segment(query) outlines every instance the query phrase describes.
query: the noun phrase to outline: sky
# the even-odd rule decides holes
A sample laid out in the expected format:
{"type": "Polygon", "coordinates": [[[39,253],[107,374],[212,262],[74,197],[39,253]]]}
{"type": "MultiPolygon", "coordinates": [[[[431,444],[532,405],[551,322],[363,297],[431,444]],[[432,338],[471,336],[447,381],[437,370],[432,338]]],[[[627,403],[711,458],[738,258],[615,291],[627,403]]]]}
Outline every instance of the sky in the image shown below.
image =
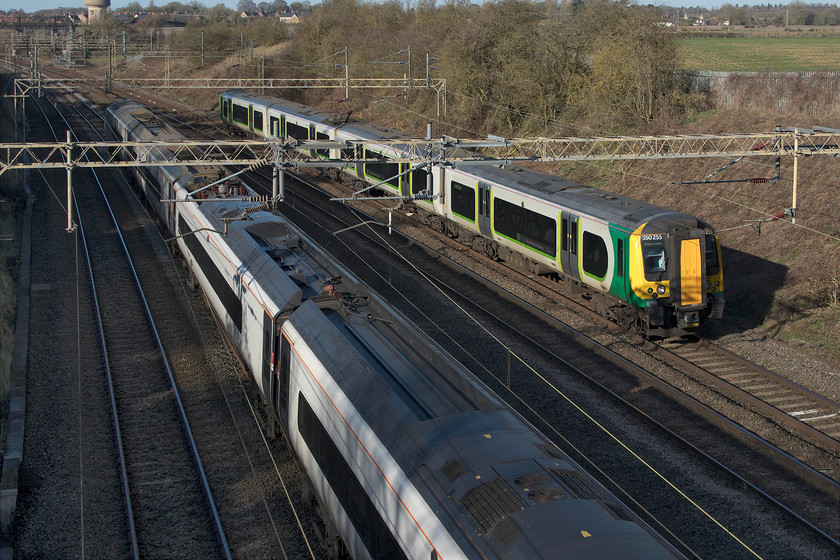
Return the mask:
{"type": "MultiPolygon", "coordinates": [[[[23,8],[29,13],[44,9],[52,9],[60,7],[84,6],[84,0],[0,0],[0,10],[7,10],[23,8]]],[[[700,6],[712,9],[718,8],[728,0],[685,0],[681,2],[667,2],[655,1],[651,3],[674,5],[683,4],[693,6],[700,6]]],[[[230,8],[235,8],[239,0],[198,0],[206,6],[211,7],[219,3],[223,3],[230,8]]],[[[125,6],[133,0],[111,0],[111,8],[115,9],[125,6]]],[[[170,0],[155,0],[155,4],[159,6],[167,4],[170,0]]],[[[150,0],[136,0],[143,6],[147,6],[150,0]]],[[[750,1],[740,3],[744,4],[759,3],[761,0],[750,1]]],[[[773,4],[781,2],[785,4],[785,0],[773,0],[773,4]]],[[[309,0],[313,4],[317,4],[319,0],[309,0]]],[[[190,0],[177,0],[186,4],[190,0]]],[[[639,3],[645,4],[649,1],[639,0],[639,3]]],[[[730,3],[737,4],[737,1],[729,0],[730,3]]],[[[258,3],[263,0],[254,0],[258,3]]]]}
{"type": "MultiPolygon", "coordinates": [[[[22,8],[29,13],[45,9],[52,9],[60,7],[80,7],[84,6],[84,0],[0,0],[0,9],[5,11],[22,8]]],[[[230,8],[235,8],[237,4],[238,0],[198,0],[204,5],[211,7],[219,3],[223,3],[230,8]]],[[[137,1],[143,6],[147,6],[150,0],[111,0],[111,8],[118,8],[126,5],[132,1],[137,1]]],[[[159,6],[166,4],[173,0],[155,0],[155,4],[159,6]]],[[[191,0],[175,0],[187,4],[191,0]]]]}

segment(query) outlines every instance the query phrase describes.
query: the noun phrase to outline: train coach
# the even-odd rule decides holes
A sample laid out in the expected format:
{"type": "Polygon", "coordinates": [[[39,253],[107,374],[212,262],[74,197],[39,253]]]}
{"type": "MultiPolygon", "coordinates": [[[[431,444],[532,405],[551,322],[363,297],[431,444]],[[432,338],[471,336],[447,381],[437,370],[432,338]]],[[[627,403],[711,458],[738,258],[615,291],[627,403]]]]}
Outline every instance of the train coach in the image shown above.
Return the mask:
{"type": "MultiPolygon", "coordinates": [[[[421,331],[317,247],[284,218],[238,196],[252,193],[244,184],[232,190],[214,176],[185,166],[167,165],[151,177],[144,175],[139,184],[177,241],[180,250],[251,376],[273,425],[285,436],[310,484],[325,519],[325,542],[332,558],[348,555],[357,559],[408,558],[426,560],[468,558],[543,559],[681,559],[682,555],[421,331]],[[154,205],[166,194],[179,203],[154,205]]],[[[174,142],[180,134],[161,123],[144,107],[130,100],[110,105],[106,119],[122,140],[148,140],[150,132],[174,142]]]]}
{"type": "Polygon", "coordinates": [[[408,135],[273,97],[232,90],[220,94],[220,113],[222,121],[248,134],[269,138],[365,142],[346,149],[320,150],[311,155],[328,159],[379,159],[385,161],[336,167],[343,179],[401,196],[428,194],[428,200],[415,200],[413,209],[422,222],[495,259],[504,260],[526,271],[558,278],[572,292],[590,301],[600,314],[647,336],[678,336],[694,330],[708,319],[722,319],[725,301],[720,243],[712,227],[698,218],[522,167],[467,163],[433,166],[431,170],[410,168],[405,164],[387,162],[388,157],[396,156],[395,149],[375,141],[408,139],[408,135]]]}

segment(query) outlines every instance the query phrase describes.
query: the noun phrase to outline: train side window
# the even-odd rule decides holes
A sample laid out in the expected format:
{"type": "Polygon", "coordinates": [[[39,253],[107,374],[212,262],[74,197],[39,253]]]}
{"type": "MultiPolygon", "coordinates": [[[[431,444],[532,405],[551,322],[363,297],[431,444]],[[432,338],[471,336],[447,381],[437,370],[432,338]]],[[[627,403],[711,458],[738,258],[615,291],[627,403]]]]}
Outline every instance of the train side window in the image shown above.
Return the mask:
{"type": "Polygon", "coordinates": [[[221,100],[221,104],[220,108],[221,118],[223,122],[230,122],[230,100],[226,98],[222,97],[221,100]]]}
{"type": "Polygon", "coordinates": [[[273,342],[274,340],[272,331],[274,324],[270,315],[264,313],[263,318],[263,369],[262,374],[263,390],[268,394],[269,383],[273,369],[273,342]]]}
{"type": "Polygon", "coordinates": [[[287,122],[287,136],[299,140],[308,140],[308,130],[304,127],[291,122],[287,122]]]}
{"type": "MultiPolygon", "coordinates": [[[[415,169],[410,173],[411,187],[411,193],[416,194],[427,189],[428,178],[429,172],[424,169],[415,169]]],[[[432,192],[427,193],[431,196],[432,192]]]]}
{"type": "Polygon", "coordinates": [[[561,229],[561,249],[564,253],[568,251],[568,225],[569,221],[568,218],[564,218],[560,221],[562,222],[561,229]]]}
{"type": "Polygon", "coordinates": [[[299,431],[328,484],[360,536],[365,547],[376,558],[405,559],[406,555],[386,525],[382,517],[340,451],[304,396],[299,392],[297,418],[299,431]]]}
{"type": "Polygon", "coordinates": [[[255,110],[253,113],[253,125],[254,131],[263,132],[263,113],[259,111],[255,110]]]}
{"type": "MultiPolygon", "coordinates": [[[[278,373],[277,400],[278,416],[284,416],[288,406],[290,378],[290,344],[288,339],[279,331],[278,336],[280,340],[280,351],[278,373]]],[[[286,418],[281,418],[285,424],[286,418]]]]}
{"type": "MultiPolygon", "coordinates": [[[[395,177],[400,174],[400,165],[396,163],[385,162],[368,163],[364,165],[365,174],[370,177],[379,181],[383,181],[385,185],[390,186],[395,189],[399,189],[399,177],[395,177]]],[[[366,150],[366,158],[386,158],[388,157],[374,151],[366,150]]]]}
{"type": "Polygon", "coordinates": [[[494,201],[494,226],[496,232],[533,249],[552,257],[556,256],[556,222],[551,218],[508,202],[497,197],[494,201]]]}
{"type": "Polygon", "coordinates": [[[248,125],[248,111],[247,107],[240,105],[233,104],[232,109],[232,119],[233,121],[246,126],[248,125]]]}
{"type": "Polygon", "coordinates": [[[269,116],[269,132],[271,137],[276,138],[280,136],[279,118],[274,116],[269,116]]]}
{"type": "Polygon", "coordinates": [[[475,189],[452,180],[451,185],[451,208],[453,212],[463,218],[471,221],[475,221],[475,189]]]}
{"type": "MultiPolygon", "coordinates": [[[[230,286],[223,275],[216,266],[196,235],[188,234],[183,237],[185,244],[195,260],[198,267],[209,282],[212,289],[215,293],[238,331],[242,330],[242,304],[238,296],[230,286]]],[[[183,216],[179,215],[179,223],[178,228],[183,234],[191,231],[183,216]]]]}
{"type": "Polygon", "coordinates": [[[617,244],[616,270],[616,274],[620,277],[624,276],[623,270],[624,262],[624,239],[618,239],[617,244]]]}
{"type": "Polygon", "coordinates": [[[601,237],[588,231],[583,231],[583,257],[582,262],[584,272],[598,279],[603,279],[606,275],[608,268],[606,243],[601,237]]]}
{"type": "MultiPolygon", "coordinates": [[[[319,149],[314,152],[319,156],[328,159],[330,155],[329,149],[319,149]]],[[[330,140],[329,134],[321,132],[316,132],[316,140],[323,140],[327,141],[330,140]]]]}

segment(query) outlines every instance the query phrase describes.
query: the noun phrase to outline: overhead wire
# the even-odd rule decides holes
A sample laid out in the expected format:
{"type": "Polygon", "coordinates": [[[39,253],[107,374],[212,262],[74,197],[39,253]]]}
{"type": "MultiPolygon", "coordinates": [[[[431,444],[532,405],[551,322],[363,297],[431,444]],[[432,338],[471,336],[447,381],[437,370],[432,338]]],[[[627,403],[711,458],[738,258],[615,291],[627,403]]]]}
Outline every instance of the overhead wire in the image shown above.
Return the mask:
{"type": "MultiPolygon", "coordinates": [[[[365,88],[351,86],[352,90],[374,99],[378,102],[388,104],[401,110],[433,122],[477,136],[482,136],[481,132],[451,123],[445,121],[395,103],[385,96],[377,96],[365,88]]],[[[562,124],[559,120],[543,117],[523,111],[514,111],[507,107],[460,93],[447,90],[446,95],[451,95],[492,108],[510,112],[521,116],[537,118],[558,125],[562,124]]],[[[714,193],[699,189],[712,199],[717,199],[725,203],[745,209],[767,217],[773,217],[774,214],[714,193]]],[[[794,226],[834,241],[840,241],[840,237],[819,230],[803,224],[785,220],[776,220],[782,223],[794,226]]],[[[621,174],[661,183],[680,186],[679,182],[646,175],[636,174],[622,170],[615,172],[621,174]]],[[[584,161],[570,163],[583,163],[606,170],[602,165],[584,161]]],[[[590,127],[583,126],[582,129],[589,130],[599,134],[603,133],[590,127]]],[[[697,188],[693,188],[691,192],[696,192],[697,188]]],[[[741,228],[737,228],[730,228],[724,231],[741,228]]]]}
{"type": "MultiPolygon", "coordinates": [[[[756,558],[762,558],[752,548],[700,504],[644,458],[630,446],[554,384],[542,373],[516,353],[441,287],[430,278],[368,223],[366,228],[420,276],[425,282],[436,290],[497,344],[508,352],[544,384],[583,415],[589,421],[597,427],[661,480],[756,558]]],[[[520,395],[505,384],[507,390],[551,429],[560,439],[607,479],[629,499],[646,513],[653,521],[674,538],[698,559],[701,557],[676,535],[671,532],[653,513],[649,511],[635,498],[583,451],[572,443],[538,412],[520,395]]],[[[423,310],[405,296],[401,290],[395,290],[405,301],[481,368],[498,380],[494,373],[465,347],[455,340],[449,331],[441,326],[423,310]]],[[[389,285],[394,287],[390,280],[378,268],[371,265],[348,243],[339,238],[340,243],[363,262],[381,279],[389,285]]],[[[355,209],[351,207],[352,212],[356,213],[355,209]]]]}
{"type": "MultiPolygon", "coordinates": [[[[607,428],[599,423],[597,420],[575,403],[566,395],[549,381],[540,373],[536,369],[525,362],[523,358],[514,353],[513,354],[516,358],[562,398],[566,400],[583,414],[591,421],[630,453],[638,460],[691,503],[719,526],[755,556],[759,557],[752,549],[731,532],[698,504],[685,494],[644,459],[633,451],[629,446],[623,442],[607,428]]],[[[430,279],[425,276],[420,270],[395,248],[390,248],[405,261],[410,266],[414,268],[428,282],[442,293],[446,297],[452,299],[445,292],[430,279]]],[[[480,323],[456,302],[451,302],[464,313],[499,344],[509,350],[496,336],[480,323]]],[[[645,176],[624,171],[620,171],[620,173],[656,181],[663,183],[676,184],[675,182],[645,176]]],[[[736,202],[728,200],[718,195],[718,198],[745,208],[761,213],[764,212],[736,202]]],[[[579,450],[575,448],[586,460],[608,478],[611,478],[604,473],[595,463],[579,450]]],[[[476,131],[473,131],[463,127],[451,126],[473,134],[480,134],[476,131]]],[[[400,107],[403,110],[407,110],[412,113],[428,118],[427,116],[419,112],[400,107]]],[[[524,404],[530,408],[530,406],[518,395],[512,391],[512,394],[524,404]]],[[[398,106],[383,96],[380,101],[398,106]]],[[[377,97],[368,91],[364,91],[365,94],[375,99],[377,97]]],[[[433,322],[438,329],[449,336],[443,328],[433,322]]],[[[620,489],[620,485],[611,479],[609,480],[620,489]]],[[[390,284],[379,272],[374,269],[377,274],[390,284]]],[[[464,349],[471,358],[477,361],[477,359],[464,349]]],[[[357,91],[363,91],[363,88],[353,88],[357,91]]],[[[418,311],[425,316],[423,311],[417,308],[418,311]]],[[[504,108],[487,103],[489,105],[504,109],[504,108]]],[[[438,119],[432,119],[438,122],[445,122],[438,119]]],[[[562,439],[571,445],[566,438],[562,439]]],[[[348,248],[355,253],[352,248],[348,246],[348,248]]],[[[383,240],[387,244],[390,246],[389,242],[383,240]]],[[[763,213],[768,216],[771,214],[763,213]]],[[[484,365],[480,366],[487,369],[484,365]]]]}

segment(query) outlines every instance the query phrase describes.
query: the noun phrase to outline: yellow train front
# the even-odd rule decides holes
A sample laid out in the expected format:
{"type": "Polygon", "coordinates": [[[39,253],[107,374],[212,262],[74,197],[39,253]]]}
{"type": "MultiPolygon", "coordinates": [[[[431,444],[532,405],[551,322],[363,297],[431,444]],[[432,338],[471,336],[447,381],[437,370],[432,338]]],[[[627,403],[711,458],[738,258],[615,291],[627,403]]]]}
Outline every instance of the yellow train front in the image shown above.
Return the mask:
{"type": "Polygon", "coordinates": [[[698,220],[674,213],[652,219],[636,227],[629,236],[629,252],[627,282],[627,301],[640,311],[641,329],[648,336],[674,336],[689,332],[707,319],[718,319],[722,318],[725,302],[720,247],[717,237],[709,226],[698,220]]]}

